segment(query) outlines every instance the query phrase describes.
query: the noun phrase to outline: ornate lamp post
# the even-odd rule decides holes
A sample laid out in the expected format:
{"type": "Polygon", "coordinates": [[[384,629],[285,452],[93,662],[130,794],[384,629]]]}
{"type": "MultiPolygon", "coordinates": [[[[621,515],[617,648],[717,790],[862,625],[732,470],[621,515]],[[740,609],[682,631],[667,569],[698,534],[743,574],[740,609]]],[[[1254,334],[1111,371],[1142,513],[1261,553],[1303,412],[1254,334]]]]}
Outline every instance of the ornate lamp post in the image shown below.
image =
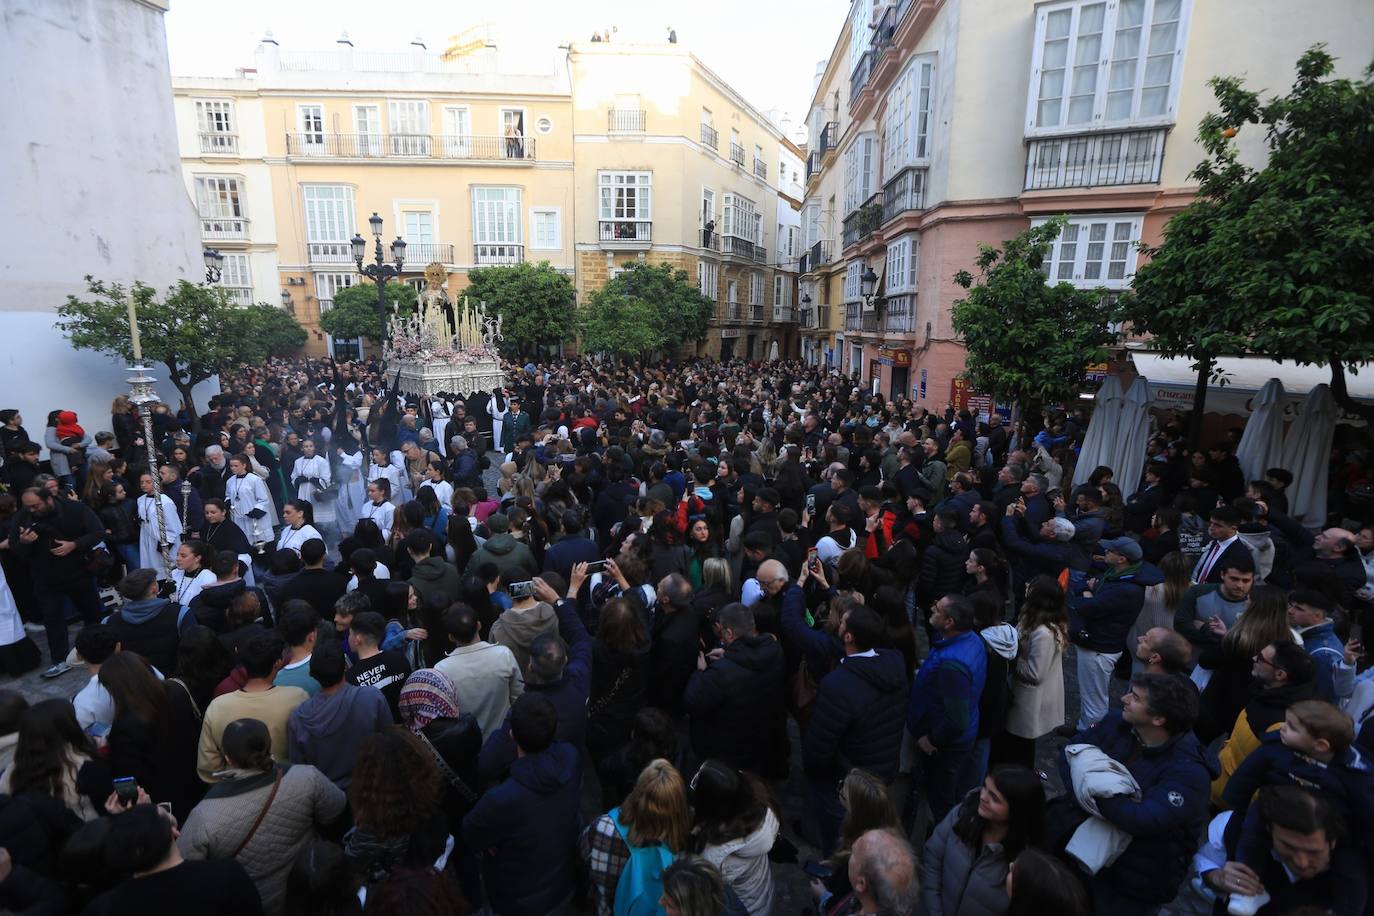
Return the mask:
{"type": "Polygon", "coordinates": [[[225,258],[217,249],[209,248],[203,251],[204,262],[206,269],[206,283],[218,283],[221,278],[225,258]]]}
{"type": "Polygon", "coordinates": [[[360,274],[373,280],[378,289],[378,308],[380,328],[379,346],[385,342],[387,321],[384,287],[387,280],[400,276],[403,267],[406,244],[399,236],[390,244],[390,251],[393,264],[386,264],[382,241],[383,220],[375,210],[369,221],[375,244],[373,263],[364,265],[367,242],[360,234],[355,234],[351,242],[353,256],[360,274]]]}
{"type": "Polygon", "coordinates": [[[148,463],[152,486],[152,493],[158,526],[159,550],[162,560],[162,578],[169,578],[172,566],[171,546],[167,536],[160,477],[157,464],[157,453],[153,435],[152,414],[153,408],[160,400],[154,388],[155,379],[151,373],[152,366],[143,361],[135,307],[132,297],[128,302],[128,313],[134,366],[129,367],[133,375],[127,380],[131,386],[130,401],[136,406],[142,421],[144,440],[148,455],[148,463]]]}

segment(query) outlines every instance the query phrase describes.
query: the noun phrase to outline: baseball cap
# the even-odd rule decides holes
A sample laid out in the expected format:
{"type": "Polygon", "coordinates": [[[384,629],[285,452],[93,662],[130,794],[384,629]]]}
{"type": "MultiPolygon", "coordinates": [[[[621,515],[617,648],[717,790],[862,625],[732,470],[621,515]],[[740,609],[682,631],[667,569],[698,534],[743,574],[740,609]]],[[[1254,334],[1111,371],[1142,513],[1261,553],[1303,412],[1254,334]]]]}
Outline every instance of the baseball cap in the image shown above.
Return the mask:
{"type": "Polygon", "coordinates": [[[1105,551],[1115,551],[1123,556],[1132,563],[1141,561],[1143,555],[1139,543],[1126,537],[1102,540],[1098,545],[1105,551]]]}

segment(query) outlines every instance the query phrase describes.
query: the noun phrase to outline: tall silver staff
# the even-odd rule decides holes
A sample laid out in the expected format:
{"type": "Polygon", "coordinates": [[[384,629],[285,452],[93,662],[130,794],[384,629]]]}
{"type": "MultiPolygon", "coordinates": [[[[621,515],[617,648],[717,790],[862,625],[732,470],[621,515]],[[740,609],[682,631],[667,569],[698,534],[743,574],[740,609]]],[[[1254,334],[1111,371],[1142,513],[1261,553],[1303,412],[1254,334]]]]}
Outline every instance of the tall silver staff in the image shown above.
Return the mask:
{"type": "Polygon", "coordinates": [[[153,407],[161,401],[154,388],[155,379],[151,374],[152,367],[143,361],[135,306],[132,296],[128,301],[128,312],[131,334],[132,353],[134,365],[129,368],[134,375],[127,380],[131,386],[130,400],[137,408],[141,418],[152,486],[152,494],[159,531],[159,552],[162,558],[163,578],[169,579],[172,566],[171,546],[167,539],[166,522],[162,500],[162,492],[153,433],[152,416],[153,407]]]}

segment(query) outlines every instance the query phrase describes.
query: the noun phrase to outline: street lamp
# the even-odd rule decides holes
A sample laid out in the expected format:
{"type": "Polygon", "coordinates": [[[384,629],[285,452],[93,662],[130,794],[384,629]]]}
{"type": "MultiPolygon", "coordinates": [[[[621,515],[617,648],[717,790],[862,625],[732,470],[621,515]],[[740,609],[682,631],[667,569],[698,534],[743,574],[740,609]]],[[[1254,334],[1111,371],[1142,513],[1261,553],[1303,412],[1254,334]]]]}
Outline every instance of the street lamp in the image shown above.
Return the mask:
{"type": "Polygon", "coordinates": [[[882,299],[874,295],[878,277],[870,267],[865,268],[864,273],[860,276],[861,292],[865,311],[871,311],[882,303],[882,299]]]}
{"type": "Polygon", "coordinates": [[[283,309],[288,312],[294,313],[294,303],[290,291],[284,287],[281,291],[281,301],[283,309]]]}
{"type": "Polygon", "coordinates": [[[167,538],[166,523],[162,501],[162,493],[152,421],[153,408],[160,400],[155,389],[155,379],[151,372],[152,366],[143,360],[134,299],[130,296],[127,305],[133,363],[129,370],[134,374],[127,380],[131,386],[130,402],[134,404],[141,418],[151,480],[158,531],[159,554],[162,567],[160,578],[169,580],[172,566],[171,545],[167,538]]]}
{"type": "Polygon", "coordinates": [[[380,330],[379,344],[386,340],[386,308],[384,288],[386,280],[400,276],[403,267],[406,244],[399,236],[390,244],[390,251],[393,264],[386,264],[382,241],[383,220],[375,211],[369,219],[369,225],[375,241],[374,263],[364,265],[367,242],[360,234],[356,234],[351,241],[352,253],[360,274],[373,280],[378,290],[378,307],[380,330]]]}
{"type": "Polygon", "coordinates": [[[203,257],[206,270],[206,283],[218,283],[222,276],[222,271],[225,258],[217,249],[208,248],[203,250],[203,257]]]}

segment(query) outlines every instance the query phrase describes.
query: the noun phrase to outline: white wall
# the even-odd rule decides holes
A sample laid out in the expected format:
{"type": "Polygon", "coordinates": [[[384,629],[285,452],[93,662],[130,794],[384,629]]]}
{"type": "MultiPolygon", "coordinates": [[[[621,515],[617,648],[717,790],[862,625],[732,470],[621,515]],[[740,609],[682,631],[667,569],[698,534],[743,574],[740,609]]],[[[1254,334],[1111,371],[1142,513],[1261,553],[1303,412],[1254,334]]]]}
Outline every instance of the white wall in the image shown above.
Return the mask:
{"type": "MultiPolygon", "coordinates": [[[[161,3],[132,0],[5,0],[5,15],[0,18],[0,70],[9,130],[0,133],[0,164],[6,177],[5,214],[0,226],[0,336],[9,343],[0,355],[0,406],[20,408],[32,437],[40,436],[49,409],[76,409],[87,431],[109,428],[109,407],[114,395],[127,389],[122,368],[100,354],[73,350],[55,326],[55,310],[71,294],[84,294],[86,274],[127,285],[137,279],[162,289],[181,279],[200,281],[204,271],[195,209],[181,178],[161,3]]],[[[162,394],[175,407],[175,390],[168,384],[162,394]]]]}

